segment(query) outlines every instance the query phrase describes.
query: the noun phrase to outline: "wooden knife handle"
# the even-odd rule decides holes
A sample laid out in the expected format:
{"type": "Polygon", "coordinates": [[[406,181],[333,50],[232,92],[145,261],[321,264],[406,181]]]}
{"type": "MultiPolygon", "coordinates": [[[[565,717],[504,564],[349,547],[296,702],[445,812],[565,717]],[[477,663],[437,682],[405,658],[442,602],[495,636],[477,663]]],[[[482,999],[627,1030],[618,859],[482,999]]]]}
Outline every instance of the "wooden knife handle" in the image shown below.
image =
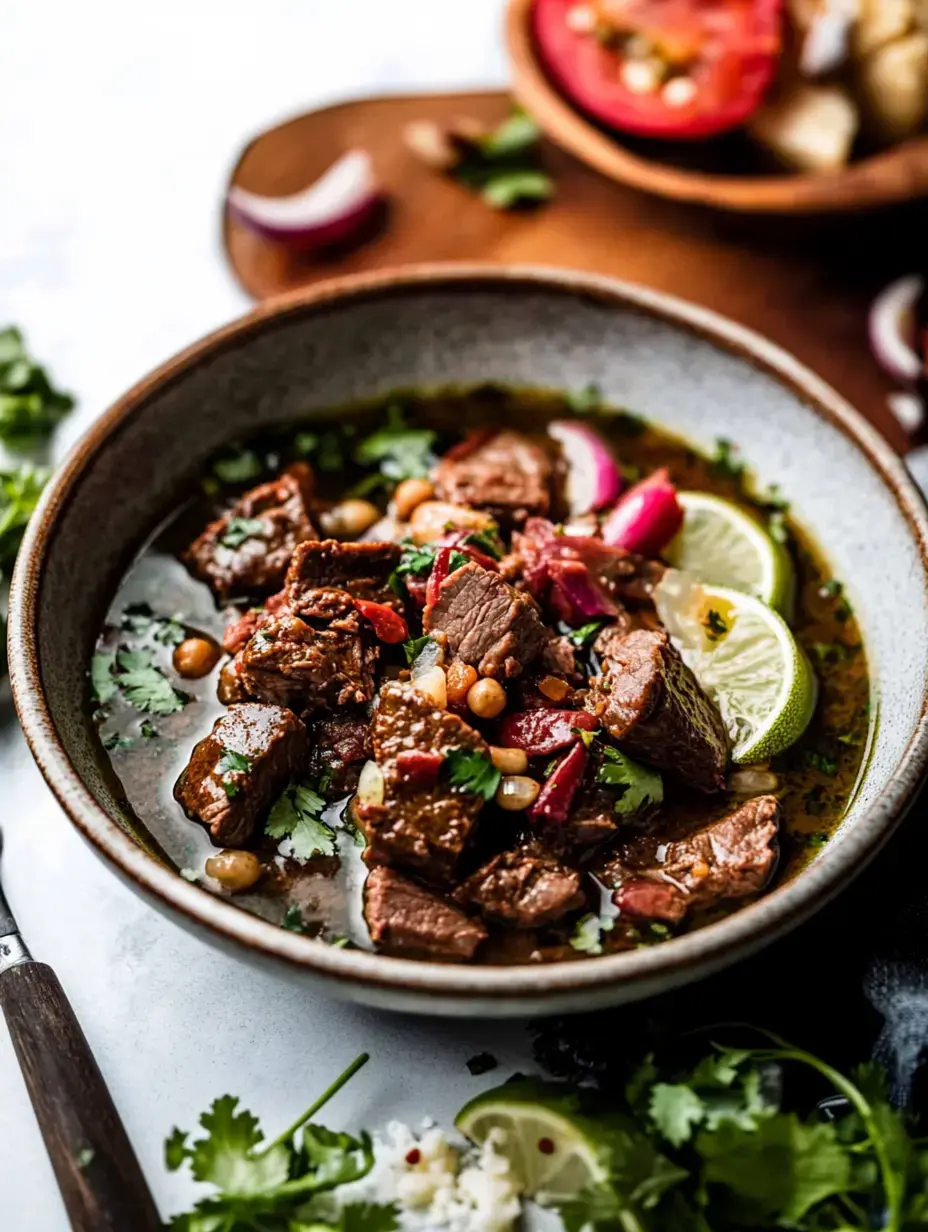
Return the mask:
{"type": "Polygon", "coordinates": [[[94,1057],[55,973],[47,965],[26,961],[0,973],[0,1003],[74,1232],[161,1232],[162,1223],[132,1147],[94,1057]]]}

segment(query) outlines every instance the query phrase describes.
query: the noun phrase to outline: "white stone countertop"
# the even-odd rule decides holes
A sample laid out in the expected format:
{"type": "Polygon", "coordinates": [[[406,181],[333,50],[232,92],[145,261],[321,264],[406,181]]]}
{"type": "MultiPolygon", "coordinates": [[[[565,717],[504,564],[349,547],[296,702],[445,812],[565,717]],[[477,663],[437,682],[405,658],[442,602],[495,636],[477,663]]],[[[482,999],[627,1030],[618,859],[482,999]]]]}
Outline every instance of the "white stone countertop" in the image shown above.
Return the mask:
{"type": "MultiPolygon", "coordinates": [[[[160,0],[154,5],[111,0],[5,0],[0,21],[4,65],[0,80],[0,322],[21,324],[35,353],[81,401],[55,442],[59,457],[111,400],[169,354],[247,308],[218,250],[217,210],[225,178],[238,149],[253,133],[291,114],[363,93],[500,85],[507,74],[500,33],[503,0],[264,0],[160,0]]],[[[92,1045],[164,1215],[182,1208],[191,1191],[184,1179],[165,1174],[161,1143],[174,1124],[189,1128],[215,1095],[237,1093],[275,1132],[290,1122],[357,1052],[369,1050],[374,1060],[329,1111],[332,1124],[376,1126],[392,1116],[448,1118],[485,1080],[471,1078],[463,1064],[474,1052],[490,1048],[502,1061],[501,1075],[528,1057],[524,1026],[406,1019],[346,1006],[220,955],[160,916],[115,879],[71,828],[31,761],[7,695],[0,696],[0,820],[4,833],[3,873],[9,899],[35,954],[55,967],[92,1045]]],[[[0,1023],[0,1226],[4,1232],[63,1232],[68,1223],[5,1029],[0,1023]]]]}

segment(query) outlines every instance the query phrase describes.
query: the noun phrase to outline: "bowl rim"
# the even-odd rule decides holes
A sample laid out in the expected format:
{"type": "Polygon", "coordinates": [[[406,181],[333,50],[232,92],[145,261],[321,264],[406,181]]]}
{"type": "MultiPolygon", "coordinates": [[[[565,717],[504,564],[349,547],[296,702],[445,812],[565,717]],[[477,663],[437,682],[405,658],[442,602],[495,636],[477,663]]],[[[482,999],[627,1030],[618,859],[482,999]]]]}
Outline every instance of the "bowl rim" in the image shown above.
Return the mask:
{"type": "Polygon", "coordinates": [[[928,192],[928,137],[917,137],[849,164],[838,172],[820,175],[784,172],[778,175],[744,176],[688,170],[634,153],[574,105],[549,79],[536,49],[530,20],[535,0],[508,0],[505,19],[506,43],[513,72],[512,91],[553,142],[611,179],[673,200],[746,213],[803,214],[861,211],[917,198],[928,192]]]}
{"type": "Polygon", "coordinates": [[[140,846],[92,796],[59,739],[41,681],[38,623],[44,566],[59,523],[82,476],[116,433],[164,390],[218,354],[293,318],[310,319],[331,309],[426,292],[537,290],[652,316],[735,355],[787,386],[808,408],[840,430],[866,458],[894,498],[909,527],[928,592],[928,509],[903,463],[872,426],[833,389],[785,351],[759,335],[711,311],[666,294],[619,280],[545,266],[497,266],[480,263],[440,263],[340,277],[273,299],[212,332],[155,368],[94,421],[48,484],[24,538],[13,576],[9,615],[9,660],[14,703],[30,750],[54,796],[79,832],[134,888],[222,941],[343,987],[349,996],[427,1007],[427,1000],[463,1007],[505,1002],[511,1014],[546,1005],[578,1009],[630,998],[719,969],[786,932],[823,906],[876,854],[912,802],[928,764],[928,682],[923,683],[919,719],[885,789],[852,827],[791,881],[722,920],[655,947],[577,962],[501,967],[434,963],[331,947],[283,929],[187,881],[140,846]]]}

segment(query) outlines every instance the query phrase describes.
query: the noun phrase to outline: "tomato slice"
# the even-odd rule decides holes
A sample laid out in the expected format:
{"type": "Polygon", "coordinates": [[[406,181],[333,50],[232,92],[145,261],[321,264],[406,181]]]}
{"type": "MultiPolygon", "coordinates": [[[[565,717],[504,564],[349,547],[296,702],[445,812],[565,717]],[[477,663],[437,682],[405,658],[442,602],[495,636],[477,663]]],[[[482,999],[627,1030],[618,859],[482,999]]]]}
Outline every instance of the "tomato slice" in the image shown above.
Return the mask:
{"type": "Polygon", "coordinates": [[[720,134],[745,122],[759,106],[776,73],[782,46],[782,0],[535,0],[534,31],[539,54],[547,70],[570,100],[605,125],[641,136],[689,140],[720,134]]]}

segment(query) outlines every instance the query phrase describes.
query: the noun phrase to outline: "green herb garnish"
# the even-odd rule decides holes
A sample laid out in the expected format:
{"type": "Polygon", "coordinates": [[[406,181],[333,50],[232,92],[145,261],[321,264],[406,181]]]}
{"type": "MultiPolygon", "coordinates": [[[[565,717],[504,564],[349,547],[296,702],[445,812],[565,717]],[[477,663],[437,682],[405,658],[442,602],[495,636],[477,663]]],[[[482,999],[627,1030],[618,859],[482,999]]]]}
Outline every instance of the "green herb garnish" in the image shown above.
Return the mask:
{"type": "Polygon", "coordinates": [[[139,726],[140,736],[144,739],[155,739],[159,737],[159,733],[152,723],[147,719],[143,719],[139,726]]]}
{"type": "Polygon", "coordinates": [[[603,753],[606,759],[597,771],[596,780],[600,785],[618,789],[622,792],[614,804],[614,812],[621,816],[628,816],[647,806],[660,804],[663,799],[663,783],[659,773],[645,768],[610,746],[603,746],[603,753]]]}
{"type": "Polygon", "coordinates": [[[335,833],[331,826],[321,820],[321,815],[326,806],[325,800],[310,785],[293,783],[283,793],[271,810],[265,828],[267,835],[277,839],[289,839],[292,845],[292,854],[295,859],[305,861],[317,855],[328,856],[335,855],[336,841],[335,833]]]}
{"type": "Polygon", "coordinates": [[[477,531],[467,534],[461,542],[462,547],[472,545],[484,554],[497,561],[501,559],[503,554],[496,533],[489,531],[477,531]]]}
{"type": "Polygon", "coordinates": [[[282,920],[281,927],[286,930],[302,934],[304,933],[305,927],[302,912],[296,905],[290,905],[287,909],[282,920]]]}
{"type": "Polygon", "coordinates": [[[725,635],[729,632],[729,627],[726,622],[716,610],[710,609],[704,622],[703,627],[709,640],[715,642],[725,635]]]}
{"type": "Polygon", "coordinates": [[[540,130],[534,119],[521,109],[515,109],[509,117],[494,130],[468,143],[466,157],[450,173],[461,184],[479,193],[488,205],[497,209],[510,209],[516,206],[548,200],[555,194],[554,180],[540,167],[540,130]]]}
{"type": "Polygon", "coordinates": [[[103,747],[108,751],[117,751],[124,750],[134,747],[135,741],[130,737],[124,737],[118,732],[114,731],[106,735],[103,739],[103,747]]]}
{"type": "Polygon", "coordinates": [[[594,641],[600,631],[608,622],[604,619],[596,619],[572,631],[567,635],[568,639],[575,647],[582,648],[588,646],[594,641]]]}
{"type": "Polygon", "coordinates": [[[336,473],[344,470],[345,462],[342,434],[336,429],[327,429],[319,433],[305,431],[297,433],[294,439],[294,450],[303,457],[312,455],[314,463],[319,469],[327,473],[336,473]]]}
{"type": "Polygon", "coordinates": [[[810,749],[805,750],[805,760],[807,765],[811,768],[827,776],[832,777],[837,773],[837,763],[832,759],[821,753],[810,749]]]}
{"type": "Polygon", "coordinates": [[[136,637],[143,638],[151,636],[154,640],[165,646],[176,646],[186,639],[186,629],[177,617],[164,617],[156,615],[148,603],[129,604],[120,615],[120,627],[136,637]]]}
{"type": "Polygon", "coordinates": [[[116,658],[115,652],[105,652],[99,651],[94,654],[91,664],[91,676],[92,696],[95,701],[104,704],[112,699],[118,693],[118,688],[112,674],[116,658]]]}
{"type": "Polygon", "coordinates": [[[500,772],[493,764],[489,757],[480,752],[465,749],[456,748],[445,750],[445,761],[451,785],[461,791],[482,797],[486,801],[491,800],[495,794],[502,776],[500,772]]]}
{"type": "Polygon", "coordinates": [[[243,785],[239,776],[247,776],[252,767],[252,760],[246,756],[224,746],[216,770],[223,776],[221,781],[223,789],[228,797],[233,798],[240,794],[243,785]]]}
{"type": "Polygon", "coordinates": [[[407,664],[411,665],[418,657],[427,644],[433,640],[429,635],[423,635],[422,637],[411,639],[403,643],[403,648],[406,658],[407,664]]]}
{"type": "Polygon", "coordinates": [[[91,669],[94,698],[102,703],[112,698],[118,689],[127,703],[139,710],[160,715],[167,715],[180,711],[190,699],[184,694],[175,689],[161,671],[153,663],[149,652],[142,650],[119,650],[115,655],[99,652],[94,656],[91,669]]]}
{"type": "Polygon", "coordinates": [[[769,516],[767,525],[768,533],[775,542],[781,545],[787,544],[789,540],[789,531],[785,513],[779,510],[774,510],[769,516]]]}
{"type": "Polygon", "coordinates": [[[525,203],[535,203],[550,200],[555,194],[554,181],[549,175],[541,171],[529,170],[515,170],[505,171],[501,170],[487,176],[484,181],[481,194],[484,201],[493,209],[508,210],[525,203]]]}
{"type": "Polygon", "coordinates": [[[567,391],[564,396],[565,403],[570,410],[578,414],[595,413],[601,409],[603,401],[603,394],[599,385],[594,382],[590,382],[577,389],[567,391]]]}
{"type": "Polygon", "coordinates": [[[0,331],[0,440],[16,448],[31,447],[46,440],[58,424],[74,406],[73,397],[54,388],[45,369],[33,360],[26,350],[20,330],[12,326],[0,331]]]}
{"type": "Polygon", "coordinates": [[[247,448],[234,451],[217,459],[213,462],[212,469],[214,474],[222,482],[228,484],[239,484],[247,482],[260,476],[264,469],[262,461],[254,450],[247,448]]]}
{"type": "Polygon", "coordinates": [[[43,489],[51,473],[47,468],[24,464],[12,470],[0,471],[0,571],[8,572],[14,562],[27,525],[37,505],[43,489]]]}
{"type": "Polygon", "coordinates": [[[725,438],[717,438],[715,455],[710,459],[712,468],[717,474],[734,479],[742,479],[746,466],[739,456],[737,447],[729,440],[725,438]]]}
{"type": "Polygon", "coordinates": [[[407,425],[402,407],[395,402],[387,406],[387,424],[360,442],[354,452],[355,461],[362,465],[377,465],[382,476],[395,483],[410,478],[425,477],[436,460],[431,450],[436,438],[436,433],[430,429],[412,428],[407,425]]]}
{"type": "Polygon", "coordinates": [[[219,540],[221,545],[230,549],[236,549],[249,539],[267,539],[267,528],[264,522],[255,518],[232,517],[229,521],[219,540]]]}
{"type": "Polygon", "coordinates": [[[614,916],[600,915],[592,913],[581,918],[576,925],[570,941],[572,948],[579,952],[597,956],[603,953],[602,933],[612,932],[615,926],[614,916]]]}

